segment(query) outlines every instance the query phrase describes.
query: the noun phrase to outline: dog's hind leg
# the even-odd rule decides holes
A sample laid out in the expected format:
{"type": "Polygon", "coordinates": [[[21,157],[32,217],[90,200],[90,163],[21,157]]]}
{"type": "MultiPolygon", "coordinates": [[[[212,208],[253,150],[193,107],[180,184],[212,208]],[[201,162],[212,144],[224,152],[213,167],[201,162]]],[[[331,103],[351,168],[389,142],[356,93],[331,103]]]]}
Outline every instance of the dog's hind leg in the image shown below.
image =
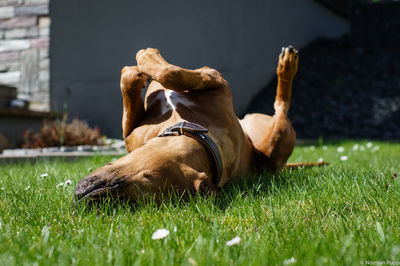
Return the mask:
{"type": "Polygon", "coordinates": [[[240,121],[243,129],[252,142],[256,154],[260,154],[262,156],[255,156],[259,159],[265,160],[268,167],[272,170],[277,170],[281,169],[285,166],[287,161],[293,150],[295,143],[296,134],[290,121],[287,116],[290,105],[292,90],[292,82],[297,71],[298,63],[298,53],[293,47],[289,47],[283,49],[279,57],[279,61],[277,69],[278,81],[277,92],[274,104],[275,113],[272,117],[264,114],[250,114],[240,121]]]}
{"type": "Polygon", "coordinates": [[[165,88],[177,91],[198,90],[208,88],[217,88],[226,85],[227,83],[219,72],[213,69],[207,67],[199,68],[201,69],[189,70],[172,65],[165,61],[157,49],[147,48],[148,49],[141,50],[137,53],[136,58],[140,71],[148,75],[148,76],[162,84],[165,88]]]}
{"type": "Polygon", "coordinates": [[[123,114],[122,121],[123,137],[126,139],[133,130],[140,122],[143,118],[145,112],[143,102],[141,95],[141,91],[146,85],[147,76],[139,71],[138,66],[131,66],[129,67],[124,67],[121,72],[121,77],[120,86],[123,99],[123,114]]]}

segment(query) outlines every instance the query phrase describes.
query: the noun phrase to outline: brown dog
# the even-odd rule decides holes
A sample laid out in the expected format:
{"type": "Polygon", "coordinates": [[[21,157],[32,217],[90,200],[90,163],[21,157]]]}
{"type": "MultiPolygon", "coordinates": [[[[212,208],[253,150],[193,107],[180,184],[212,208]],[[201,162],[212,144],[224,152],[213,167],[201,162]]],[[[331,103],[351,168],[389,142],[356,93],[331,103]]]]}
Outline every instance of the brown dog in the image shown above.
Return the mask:
{"type": "Polygon", "coordinates": [[[292,152],[295,144],[295,132],[287,116],[291,100],[292,82],[298,68],[298,53],[292,46],[282,50],[277,69],[278,80],[277,93],[274,105],[275,113],[272,117],[264,114],[249,114],[241,121],[235,116],[230,88],[226,80],[216,70],[205,67],[194,70],[188,70],[167,63],[156,49],[139,50],[136,57],[137,66],[123,67],[121,77],[121,90],[123,98],[123,111],[122,126],[127,150],[129,154],[96,170],[79,182],[75,192],[75,198],[79,201],[87,199],[96,200],[109,195],[130,200],[148,196],[157,198],[171,191],[214,191],[234,178],[241,177],[262,167],[268,167],[272,172],[283,168],[292,152]],[[149,86],[143,103],[141,93],[148,79],[152,80],[149,86]]]}

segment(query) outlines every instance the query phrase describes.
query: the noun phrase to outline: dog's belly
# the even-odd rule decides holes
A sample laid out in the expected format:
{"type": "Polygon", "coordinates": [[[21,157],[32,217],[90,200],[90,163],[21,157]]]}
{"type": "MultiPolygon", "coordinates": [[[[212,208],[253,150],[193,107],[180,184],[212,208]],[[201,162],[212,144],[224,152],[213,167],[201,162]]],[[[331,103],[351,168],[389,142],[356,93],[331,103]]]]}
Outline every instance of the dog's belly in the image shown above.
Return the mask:
{"type": "Polygon", "coordinates": [[[151,99],[150,104],[149,102],[148,108],[152,108],[155,104],[159,102],[161,106],[160,114],[161,116],[168,112],[177,110],[178,103],[186,107],[190,107],[195,105],[195,103],[190,100],[186,93],[182,93],[171,90],[165,89],[167,90],[158,91],[155,97],[151,99]]]}

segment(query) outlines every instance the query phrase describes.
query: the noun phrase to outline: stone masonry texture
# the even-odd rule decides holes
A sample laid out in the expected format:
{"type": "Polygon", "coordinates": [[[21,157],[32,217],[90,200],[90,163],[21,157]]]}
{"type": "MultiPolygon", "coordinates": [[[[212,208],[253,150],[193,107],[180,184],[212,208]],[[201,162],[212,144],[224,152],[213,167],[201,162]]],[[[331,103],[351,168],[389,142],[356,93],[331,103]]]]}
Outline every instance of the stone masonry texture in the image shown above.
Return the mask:
{"type": "Polygon", "coordinates": [[[50,29],[49,0],[0,0],[0,84],[16,87],[18,92],[18,98],[29,101],[29,106],[31,110],[42,111],[50,111],[50,105],[49,98],[50,92],[49,49],[50,29]]]}

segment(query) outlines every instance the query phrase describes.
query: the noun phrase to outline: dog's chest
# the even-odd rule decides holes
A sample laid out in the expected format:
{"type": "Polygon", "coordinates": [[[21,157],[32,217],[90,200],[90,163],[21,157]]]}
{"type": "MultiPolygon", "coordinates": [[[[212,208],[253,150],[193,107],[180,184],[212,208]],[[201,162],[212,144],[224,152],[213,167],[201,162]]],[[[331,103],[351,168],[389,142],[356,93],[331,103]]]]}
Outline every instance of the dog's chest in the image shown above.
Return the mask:
{"type": "Polygon", "coordinates": [[[171,111],[178,109],[178,105],[182,105],[188,107],[196,105],[189,99],[185,93],[181,93],[171,90],[164,90],[159,92],[158,92],[156,96],[152,99],[149,105],[150,109],[156,102],[160,102],[161,106],[161,115],[163,115],[168,112],[171,111]]]}

